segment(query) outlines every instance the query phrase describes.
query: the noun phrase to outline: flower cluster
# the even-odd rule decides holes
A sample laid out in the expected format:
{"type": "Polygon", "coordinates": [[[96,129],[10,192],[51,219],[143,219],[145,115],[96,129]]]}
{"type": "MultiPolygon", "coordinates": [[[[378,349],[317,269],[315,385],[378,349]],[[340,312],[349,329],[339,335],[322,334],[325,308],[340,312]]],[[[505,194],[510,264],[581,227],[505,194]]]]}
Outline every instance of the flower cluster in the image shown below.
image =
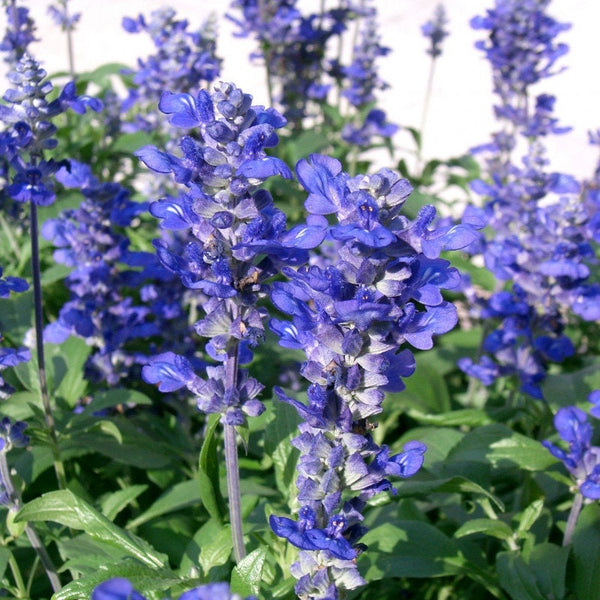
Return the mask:
{"type": "Polygon", "coordinates": [[[48,9],[48,13],[56,24],[60,26],[63,31],[73,31],[75,28],[81,17],[81,13],[69,14],[69,0],[57,0],[57,3],[49,5],[48,9]]]}
{"type": "Polygon", "coordinates": [[[448,32],[445,28],[448,23],[444,6],[440,3],[436,8],[433,17],[424,24],[422,25],[421,29],[423,36],[430,40],[430,48],[426,51],[434,60],[442,54],[442,41],[448,36],[448,32]]]}
{"type": "MultiPolygon", "coordinates": [[[[559,435],[568,445],[568,450],[559,447],[547,440],[541,442],[555,457],[562,461],[575,480],[580,493],[586,498],[593,500],[600,500],[600,447],[592,445],[593,427],[589,422],[587,414],[582,410],[574,406],[559,409],[554,418],[554,425],[559,435]]],[[[594,390],[589,396],[589,401],[594,405],[590,412],[595,418],[600,418],[600,390],[594,390]]]]}
{"type": "Polygon", "coordinates": [[[158,264],[154,254],[143,252],[133,252],[129,249],[130,241],[123,230],[138,215],[148,209],[146,204],[133,202],[127,189],[116,183],[102,183],[93,175],[89,166],[72,160],[69,169],[63,167],[56,174],[57,179],[65,188],[79,189],[84,197],[78,208],[65,210],[58,218],[45,221],[41,233],[57,247],[54,253],[55,262],[74,268],[65,281],[72,297],[61,307],[57,320],[45,328],[45,338],[52,343],[61,343],[72,334],[82,337],[95,349],[86,362],[87,377],[96,382],[104,381],[113,386],[128,376],[134,366],[147,360],[145,353],[126,349],[133,340],[160,336],[162,348],[173,348],[171,344],[174,339],[179,339],[181,347],[189,337],[185,330],[186,315],[181,304],[182,299],[177,286],[168,285],[174,276],[158,264]],[[132,291],[140,288],[141,303],[134,303],[132,291]]]}
{"type": "Polygon", "coordinates": [[[14,67],[26,52],[30,43],[36,41],[35,34],[35,25],[33,19],[30,17],[28,8],[21,6],[17,6],[15,0],[4,3],[7,22],[7,26],[4,37],[0,42],[0,52],[5,54],[4,60],[10,67],[14,67]]]}
{"type": "Polygon", "coordinates": [[[369,7],[366,13],[361,20],[361,30],[359,40],[353,50],[352,64],[341,68],[344,79],[344,87],[342,94],[357,111],[355,122],[347,123],[342,131],[342,138],[349,143],[364,147],[371,145],[375,137],[389,138],[398,130],[398,126],[387,122],[385,112],[379,109],[372,108],[363,116],[364,111],[374,104],[376,100],[375,93],[379,90],[384,90],[390,86],[380,78],[377,71],[377,59],[389,53],[389,48],[381,46],[377,28],[375,7],[369,7]]]}
{"type": "Polygon", "coordinates": [[[483,342],[484,355],[477,365],[470,359],[460,360],[459,365],[465,372],[489,385],[499,376],[517,375],[523,391],[535,397],[542,398],[540,383],[544,379],[548,362],[560,362],[575,352],[572,342],[564,335],[568,314],[573,313],[587,320],[600,318],[600,289],[590,281],[590,265],[595,263],[594,245],[599,239],[596,196],[588,194],[582,197],[580,184],[569,176],[549,171],[542,139],[548,135],[564,133],[567,129],[558,126],[553,116],[554,98],[546,94],[538,95],[534,106],[528,108],[527,98],[530,86],[549,74],[557,58],[566,52],[566,45],[554,43],[554,37],[566,28],[544,13],[548,1],[521,2],[497,1],[495,11],[488,11],[487,17],[473,20],[473,27],[490,30],[489,42],[479,44],[492,64],[496,92],[503,104],[496,107],[496,114],[505,124],[503,131],[495,134],[493,142],[476,150],[489,152],[487,163],[491,181],[474,181],[472,189],[487,198],[483,209],[468,208],[488,224],[490,234],[469,250],[482,254],[487,268],[501,281],[510,283],[510,287],[494,294],[487,300],[478,299],[479,318],[495,320],[494,330],[483,342]],[[516,164],[511,158],[520,141],[527,146],[521,164],[516,164]]]}
{"type": "Polygon", "coordinates": [[[283,268],[288,281],[274,283],[271,297],[275,306],[292,320],[273,319],[270,324],[283,346],[302,350],[307,358],[299,371],[309,382],[307,405],[275,389],[279,398],[295,407],[301,417],[300,434],[291,443],[301,451],[298,463],[298,501],[302,504],[298,521],[272,515],[270,522],[275,533],[302,549],[298,562],[291,567],[297,580],[296,592],[301,599],[333,598],[336,589],[353,589],[363,583],[354,560],[363,547],[358,542],[364,531],[361,512],[367,500],[377,493],[393,489],[388,477],[410,477],[421,467],[426,446],[418,441],[408,442],[400,454],[391,455],[387,446],[379,447],[370,436],[370,418],[381,412],[385,392],[403,390],[402,377],[411,376],[415,366],[413,354],[402,346],[407,343],[418,349],[432,348],[432,336],[447,332],[457,323],[456,309],[442,298],[441,290],[458,286],[460,276],[447,260],[438,258],[442,248],[457,249],[473,241],[475,234],[469,225],[435,228],[433,207],[427,205],[413,223],[401,214],[402,206],[413,188],[394,171],[383,169],[373,175],[350,177],[335,159],[316,154],[298,163],[296,175],[308,194],[305,206],[310,214],[308,223],[312,228],[323,227],[326,243],[334,248],[300,269],[283,268]],[[334,224],[329,225],[326,215],[333,215],[334,224]]]}
{"type": "MultiPolygon", "coordinates": [[[[147,600],[144,596],[134,588],[129,580],[122,578],[113,578],[102,583],[95,588],[92,593],[91,600],[147,600]]],[[[242,600],[241,596],[231,592],[227,583],[212,583],[203,585],[183,593],[178,600],[242,600]]],[[[248,596],[244,600],[256,600],[256,596],[248,596]]]]}
{"type": "Polygon", "coordinates": [[[295,231],[286,232],[284,214],[274,207],[270,194],[259,187],[267,178],[276,175],[291,178],[290,170],[281,160],[266,155],[265,148],[274,146],[278,140],[275,130],[286,122],[275,110],[251,105],[252,97],[231,84],[219,83],[211,94],[203,89],[195,96],[165,92],[158,106],[175,127],[193,129],[193,135],[184,135],[180,141],[181,157],[146,146],[136,154],[152,170],[159,173],[170,173],[184,189],[176,198],[165,198],[151,204],[150,212],[162,221],[162,228],[174,231],[188,231],[190,236],[186,245],[170,244],[162,239],[154,242],[159,260],[168,269],[179,276],[184,286],[195,291],[206,316],[195,324],[196,333],[210,340],[205,348],[210,357],[221,364],[207,368],[208,379],[204,380],[194,375],[191,365],[182,357],[166,354],[155,357],[142,371],[146,381],[173,388],[185,386],[196,395],[199,409],[209,413],[221,413],[224,424],[241,425],[247,415],[258,415],[265,407],[255,398],[263,387],[237,367],[251,358],[251,348],[263,338],[265,312],[256,303],[266,292],[266,280],[277,273],[282,262],[296,263],[306,259],[307,237],[298,238],[295,231]]]}
{"type": "Polygon", "coordinates": [[[153,110],[164,90],[183,92],[189,92],[206,83],[212,82],[220,73],[221,61],[216,55],[216,38],[212,23],[208,21],[198,31],[188,31],[188,20],[177,19],[175,10],[171,8],[162,8],[151,12],[148,19],[141,14],[136,18],[124,17],[122,23],[123,27],[127,32],[136,34],[142,32],[149,35],[156,49],[156,53],[144,59],[138,59],[138,70],[132,73],[135,87],[131,89],[122,108],[126,111],[134,107],[136,111],[135,122],[127,124],[126,130],[142,129],[150,132],[162,123],[153,110]]]}
{"type": "MultiPolygon", "coordinates": [[[[12,182],[6,189],[7,195],[18,202],[30,202],[43,206],[53,203],[55,199],[53,176],[63,163],[51,159],[47,161],[43,159],[43,152],[56,146],[57,142],[53,137],[57,127],[49,120],[68,109],[80,114],[84,113],[87,107],[97,112],[102,109],[101,101],[88,96],[77,96],[74,82],[67,83],[57,99],[50,101],[46,98],[53,91],[53,86],[46,78],[46,73],[31,56],[25,53],[9,76],[10,80],[14,87],[8,90],[2,97],[7,104],[0,106],[0,120],[8,126],[0,135],[0,158],[15,171],[12,182]]],[[[8,166],[4,168],[8,176],[8,166]]]]}
{"type": "Polygon", "coordinates": [[[352,2],[345,2],[345,7],[326,9],[321,12],[303,15],[297,7],[297,0],[280,0],[268,3],[257,0],[232,0],[231,8],[242,13],[239,17],[227,15],[239,28],[237,35],[243,37],[254,36],[260,49],[251,56],[264,61],[273,98],[293,127],[299,124],[310,113],[310,101],[325,99],[331,85],[330,77],[341,76],[339,65],[335,60],[332,65],[327,58],[327,49],[333,40],[342,35],[351,20],[362,10],[352,2]]]}

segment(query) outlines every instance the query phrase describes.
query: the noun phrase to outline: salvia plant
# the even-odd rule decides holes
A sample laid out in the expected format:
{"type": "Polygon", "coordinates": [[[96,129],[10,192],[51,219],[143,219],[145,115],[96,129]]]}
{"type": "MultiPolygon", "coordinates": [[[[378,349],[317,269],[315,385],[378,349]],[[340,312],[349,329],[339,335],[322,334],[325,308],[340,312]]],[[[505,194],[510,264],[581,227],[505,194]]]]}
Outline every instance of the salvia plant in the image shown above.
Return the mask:
{"type": "MultiPolygon", "coordinates": [[[[256,102],[262,89],[243,89],[222,77],[224,36],[217,16],[200,23],[168,6],[122,17],[122,31],[105,32],[114,43],[127,34],[150,37],[152,53],[78,72],[76,31],[86,20],[85,9],[67,0],[52,2],[39,14],[19,0],[4,0],[0,50],[7,73],[0,113],[0,596],[22,600],[355,600],[440,599],[557,600],[599,599],[600,401],[600,166],[583,178],[554,168],[548,142],[570,131],[560,120],[560,94],[550,95],[546,83],[567,67],[569,25],[554,19],[550,0],[497,0],[469,21],[479,38],[475,49],[490,65],[497,129],[459,157],[424,159],[423,142],[435,74],[462,40],[446,41],[463,15],[440,3],[421,27],[422,51],[430,65],[418,126],[379,103],[391,86],[380,67],[393,53],[380,32],[381,4],[370,0],[233,0],[223,11],[237,38],[247,37],[252,54],[239,53],[234,69],[253,68],[266,87],[266,103],[256,102]],[[44,44],[34,23],[49,16],[65,35],[65,70],[49,75],[43,66],[44,44]],[[394,139],[402,128],[411,134],[415,149],[402,148],[394,139]]],[[[597,152],[600,140],[597,123],[592,123],[585,152],[597,152]]]]}

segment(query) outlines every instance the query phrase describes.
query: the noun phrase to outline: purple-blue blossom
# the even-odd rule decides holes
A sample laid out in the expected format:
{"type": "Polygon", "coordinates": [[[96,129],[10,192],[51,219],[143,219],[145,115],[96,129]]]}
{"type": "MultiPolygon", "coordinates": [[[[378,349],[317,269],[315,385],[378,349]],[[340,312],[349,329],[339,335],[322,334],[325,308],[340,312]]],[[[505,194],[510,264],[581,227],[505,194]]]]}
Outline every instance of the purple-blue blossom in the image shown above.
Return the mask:
{"type": "Polygon", "coordinates": [[[285,124],[285,119],[273,109],[252,105],[252,97],[232,84],[220,82],[211,92],[201,90],[195,94],[165,92],[158,105],[173,126],[194,131],[194,137],[186,132],[180,137],[178,155],[150,146],[143,147],[136,154],[154,172],[171,175],[180,188],[179,195],[154,201],[150,206],[151,214],[160,219],[162,228],[188,234],[187,244],[177,244],[164,240],[155,240],[154,244],[159,261],[180,279],[184,287],[192,290],[204,315],[195,325],[196,333],[207,340],[206,353],[218,364],[206,367],[206,378],[198,377],[187,363],[174,355],[158,357],[144,368],[143,375],[147,381],[165,387],[184,386],[196,396],[197,406],[202,412],[220,414],[224,424],[235,426],[243,424],[247,416],[256,416],[265,409],[257,397],[263,387],[239,366],[250,361],[252,348],[263,339],[266,311],[256,303],[267,294],[269,279],[278,272],[283,264],[300,264],[307,259],[307,248],[318,244],[322,238],[313,233],[286,230],[285,214],[274,207],[270,194],[259,186],[271,176],[291,177],[291,171],[281,159],[267,155],[265,150],[278,144],[276,130],[285,124]]]}
{"type": "Polygon", "coordinates": [[[305,359],[299,371],[309,383],[306,402],[293,398],[277,386],[274,391],[279,399],[293,406],[302,420],[292,444],[300,450],[297,482],[300,511],[298,520],[272,515],[270,522],[274,532],[302,550],[291,571],[298,580],[295,591],[301,599],[335,597],[336,590],[351,590],[364,583],[353,560],[364,548],[359,541],[364,532],[362,511],[367,500],[382,491],[395,491],[389,478],[413,476],[422,465],[426,446],[417,440],[407,443],[401,451],[393,455],[387,446],[378,446],[370,435],[371,419],[381,412],[385,391],[400,391],[415,368],[414,357],[407,344],[420,349],[431,348],[433,336],[448,332],[457,322],[455,307],[445,301],[441,291],[458,286],[458,272],[438,256],[444,246],[459,247],[472,241],[469,224],[456,224],[464,233],[435,221],[435,210],[426,210],[412,222],[400,213],[412,189],[409,183],[388,168],[371,175],[348,176],[337,160],[320,154],[299,161],[296,174],[307,194],[305,205],[312,217],[311,226],[319,229],[325,248],[332,247],[334,252],[315,253],[306,267],[282,269],[287,280],[273,283],[271,298],[274,305],[288,319],[272,319],[270,324],[283,346],[304,351],[305,359]],[[439,243],[428,246],[428,240],[439,238],[439,243]]]}
{"type": "MultiPolygon", "coordinates": [[[[581,494],[586,498],[592,500],[600,500],[600,447],[592,445],[593,427],[584,411],[574,406],[569,406],[558,410],[554,418],[554,425],[562,441],[567,444],[567,450],[546,440],[541,443],[557,458],[562,461],[575,480],[581,494]]],[[[594,404],[594,408],[590,411],[593,416],[597,416],[596,403],[598,402],[600,390],[594,390],[589,396],[589,401],[594,404]]]]}
{"type": "Polygon", "coordinates": [[[432,18],[422,25],[421,29],[423,36],[430,40],[430,46],[427,50],[427,53],[431,55],[434,60],[442,54],[442,41],[450,34],[446,29],[448,22],[444,5],[438,4],[435,10],[432,18]]]}

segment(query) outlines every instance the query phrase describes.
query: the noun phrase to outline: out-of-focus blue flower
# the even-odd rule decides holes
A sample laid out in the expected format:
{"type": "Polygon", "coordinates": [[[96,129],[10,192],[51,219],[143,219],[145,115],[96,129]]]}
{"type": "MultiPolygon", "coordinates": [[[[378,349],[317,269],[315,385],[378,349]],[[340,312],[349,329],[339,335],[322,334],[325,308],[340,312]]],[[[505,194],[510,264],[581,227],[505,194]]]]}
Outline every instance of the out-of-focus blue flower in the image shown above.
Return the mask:
{"type": "Polygon", "coordinates": [[[343,7],[327,8],[316,13],[303,14],[296,0],[278,0],[266,3],[255,0],[232,0],[230,6],[232,11],[226,16],[238,26],[236,34],[241,37],[254,37],[259,48],[250,57],[264,61],[273,98],[292,127],[299,125],[306,116],[313,116],[310,102],[323,101],[336,78],[342,77],[338,64],[329,60],[328,48],[343,34],[352,19],[365,12],[356,3],[348,2],[343,7]]]}
{"type": "Polygon", "coordinates": [[[427,53],[431,55],[434,60],[442,54],[442,41],[450,34],[446,29],[448,22],[444,5],[440,4],[436,8],[433,17],[421,26],[422,35],[430,40],[430,48],[428,48],[427,53]]]}
{"type": "Polygon", "coordinates": [[[129,240],[121,228],[129,226],[136,217],[147,208],[146,204],[133,202],[127,189],[116,183],[102,183],[93,175],[89,166],[72,160],[68,168],[64,167],[57,173],[57,178],[65,187],[79,189],[84,197],[78,208],[64,211],[56,218],[48,220],[42,227],[42,235],[56,246],[54,257],[57,262],[74,268],[65,281],[72,295],[60,310],[57,320],[45,328],[45,336],[48,341],[59,344],[72,334],[82,337],[94,348],[86,364],[86,372],[93,381],[106,381],[112,385],[131,375],[147,357],[136,349],[131,349],[133,340],[153,337],[160,340],[160,347],[152,347],[155,352],[186,348],[190,351],[190,333],[180,291],[170,283],[174,276],[161,266],[152,253],[130,252],[129,240]],[[140,300],[133,301],[135,287],[140,289],[140,300]]]}
{"type": "Polygon", "coordinates": [[[489,385],[498,377],[516,375],[523,391],[538,398],[542,397],[541,386],[549,362],[559,362],[574,354],[575,348],[564,332],[569,316],[574,314],[591,321],[600,317],[600,287],[589,278],[596,260],[594,249],[599,198],[586,192],[572,176],[551,172],[545,154],[544,137],[567,132],[553,116],[555,97],[544,93],[532,96],[530,86],[553,74],[556,61],[568,50],[565,44],[555,42],[556,36],[569,27],[559,23],[547,14],[548,0],[497,0],[494,9],[472,21],[473,28],[489,31],[488,39],[477,44],[485,53],[492,66],[495,93],[501,102],[494,109],[503,126],[490,143],[475,150],[486,156],[488,181],[473,181],[472,190],[486,198],[482,212],[487,225],[486,235],[469,247],[470,252],[482,255],[486,267],[505,284],[506,290],[486,300],[475,301],[480,308],[477,317],[493,320],[495,326],[482,345],[488,356],[477,365],[468,360],[461,361],[459,367],[489,385]],[[520,162],[515,161],[513,154],[524,143],[527,152],[520,162]]]}
{"type": "Polygon", "coordinates": [[[0,42],[0,52],[5,53],[4,60],[10,67],[14,67],[28,50],[29,43],[36,41],[35,34],[35,25],[33,19],[30,17],[28,8],[24,6],[18,6],[16,1],[4,3],[7,25],[4,36],[0,42]]]}
{"type": "Polygon", "coordinates": [[[81,17],[81,13],[69,14],[69,0],[58,0],[56,4],[49,5],[47,11],[55,23],[64,31],[73,31],[75,28],[81,17]]]}
{"type": "Polygon", "coordinates": [[[209,20],[196,31],[190,31],[188,20],[178,18],[174,8],[162,8],[152,11],[148,18],[140,14],[137,18],[123,17],[122,26],[127,32],[136,34],[142,32],[147,33],[155,47],[155,53],[144,59],[138,59],[138,69],[132,72],[134,86],[123,106],[123,110],[133,109],[134,121],[125,126],[126,131],[144,130],[149,131],[157,130],[166,133],[164,122],[156,112],[155,107],[165,90],[187,93],[215,80],[219,75],[221,67],[221,59],[216,56],[216,35],[213,22],[209,20]]]}
{"type": "MultiPolygon", "coordinates": [[[[113,578],[102,583],[95,587],[92,593],[91,600],[146,600],[144,596],[135,590],[131,582],[124,578],[113,578]]],[[[185,592],[179,596],[179,600],[242,600],[241,596],[231,592],[227,583],[209,583],[185,592]]],[[[248,596],[244,600],[257,600],[255,596],[248,596]]]]}

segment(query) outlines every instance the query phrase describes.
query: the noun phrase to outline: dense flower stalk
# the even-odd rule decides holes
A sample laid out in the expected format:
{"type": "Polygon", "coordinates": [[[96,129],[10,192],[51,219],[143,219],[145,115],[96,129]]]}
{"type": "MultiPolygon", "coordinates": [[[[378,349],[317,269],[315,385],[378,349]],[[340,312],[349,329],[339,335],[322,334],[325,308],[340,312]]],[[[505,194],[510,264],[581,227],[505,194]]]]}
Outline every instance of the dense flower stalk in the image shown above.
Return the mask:
{"type": "MultiPolygon", "coordinates": [[[[598,241],[597,198],[589,195],[581,196],[581,185],[571,176],[550,172],[543,141],[546,136],[563,133],[569,129],[558,125],[553,115],[554,97],[541,93],[531,102],[531,86],[552,73],[556,60],[567,51],[566,45],[554,42],[556,35],[568,28],[546,14],[547,0],[523,2],[499,0],[486,17],[476,18],[471,22],[475,28],[489,30],[488,40],[478,44],[492,64],[495,91],[501,102],[494,110],[505,127],[494,135],[493,142],[475,150],[486,153],[490,182],[474,181],[473,190],[487,198],[479,217],[488,224],[490,233],[473,251],[482,254],[487,267],[505,287],[486,300],[475,299],[479,317],[495,321],[494,331],[485,337],[482,347],[484,353],[478,364],[466,358],[458,364],[464,371],[489,385],[500,376],[517,375],[523,392],[542,398],[541,385],[549,362],[559,362],[575,353],[572,341],[563,333],[570,313],[587,320],[600,318],[600,294],[597,286],[590,281],[590,265],[596,262],[593,247],[598,241]],[[524,154],[521,164],[514,162],[513,154],[524,146],[524,154]]],[[[479,212],[471,206],[468,211],[479,212]]]]}
{"type": "Polygon", "coordinates": [[[145,381],[159,384],[159,390],[170,391],[185,387],[196,396],[198,409],[205,413],[219,413],[226,430],[230,511],[236,561],[244,555],[239,503],[237,461],[235,428],[245,423],[246,417],[260,415],[265,407],[257,398],[263,386],[240,367],[252,357],[251,350],[263,337],[265,312],[256,302],[266,294],[267,280],[276,273],[284,262],[296,263],[306,258],[306,239],[298,240],[293,232],[286,232],[284,214],[275,208],[269,193],[259,187],[267,178],[276,175],[291,177],[289,169],[281,160],[266,155],[265,150],[278,142],[275,130],[286,122],[275,110],[251,105],[252,97],[229,83],[219,83],[211,94],[202,89],[196,96],[164,92],[159,105],[174,126],[192,130],[178,142],[182,155],[178,156],[150,147],[141,148],[136,154],[149,168],[158,173],[170,173],[183,189],[178,197],[162,199],[151,204],[150,212],[162,221],[163,229],[190,231],[190,241],[183,247],[170,245],[164,240],[154,240],[159,261],[168,269],[179,276],[184,286],[195,291],[205,316],[195,324],[196,333],[209,340],[205,351],[217,363],[207,367],[205,380],[195,374],[192,365],[184,357],[169,353],[157,356],[142,370],[145,381]]]}
{"type": "Polygon", "coordinates": [[[433,17],[421,26],[422,35],[429,40],[430,46],[426,52],[434,59],[442,55],[442,42],[449,34],[446,28],[448,22],[444,5],[440,4],[436,8],[433,17]]]}
{"type": "Polygon", "coordinates": [[[364,13],[360,20],[361,28],[358,42],[353,49],[353,54],[351,64],[340,68],[344,78],[344,87],[341,93],[348,101],[356,113],[350,122],[345,125],[341,133],[342,137],[346,142],[362,147],[369,147],[376,139],[389,138],[398,130],[398,126],[388,122],[384,111],[374,108],[376,100],[376,92],[388,88],[389,84],[382,80],[378,73],[378,59],[389,54],[389,48],[381,46],[377,23],[377,12],[375,6],[370,6],[363,9],[364,13]]]}
{"type": "Polygon", "coordinates": [[[421,467],[426,446],[419,441],[408,442],[400,453],[392,455],[387,446],[379,447],[371,437],[372,419],[381,412],[385,392],[403,390],[402,378],[411,375],[415,368],[414,357],[404,344],[423,350],[433,347],[432,336],[446,332],[456,325],[456,309],[442,298],[441,290],[455,287],[459,281],[458,272],[438,256],[442,248],[459,248],[471,242],[475,235],[469,225],[437,228],[433,223],[435,212],[432,206],[425,207],[413,223],[400,213],[412,187],[394,171],[384,169],[370,176],[349,177],[337,160],[316,154],[298,163],[297,176],[308,195],[305,205],[310,214],[308,224],[315,229],[321,227],[334,252],[301,269],[283,269],[289,281],[274,283],[271,298],[277,309],[291,317],[291,321],[273,319],[270,326],[279,336],[281,346],[303,350],[306,358],[300,372],[309,382],[307,405],[276,389],[279,398],[295,407],[301,417],[300,434],[291,443],[300,450],[298,485],[299,521],[272,515],[270,522],[275,533],[301,549],[298,562],[291,569],[297,579],[296,592],[302,600],[337,598],[337,591],[353,589],[364,583],[353,560],[365,548],[358,542],[364,532],[361,513],[367,500],[380,492],[393,489],[388,477],[410,477],[421,467]],[[325,215],[333,216],[334,224],[329,225],[325,215]]]}
{"type": "Polygon", "coordinates": [[[134,121],[125,126],[126,131],[141,129],[150,132],[157,128],[164,132],[164,122],[154,110],[164,90],[182,93],[192,92],[202,86],[212,82],[220,75],[221,60],[216,53],[216,34],[212,21],[207,21],[196,31],[190,31],[188,20],[178,18],[174,8],[162,8],[151,12],[148,18],[140,14],[137,18],[124,17],[122,21],[123,28],[128,32],[134,34],[144,32],[151,38],[156,50],[155,54],[150,55],[144,59],[138,59],[138,69],[132,72],[134,85],[123,105],[125,111],[134,110],[134,121]]]}
{"type": "Polygon", "coordinates": [[[36,40],[35,35],[35,25],[33,20],[30,16],[28,7],[18,6],[16,0],[4,0],[3,3],[7,20],[7,27],[4,36],[0,42],[0,51],[5,55],[3,59],[11,68],[17,64],[25,53],[27,53],[29,44],[36,40]]]}
{"type": "Polygon", "coordinates": [[[322,101],[326,97],[334,79],[340,75],[338,62],[331,64],[328,58],[328,51],[335,40],[339,40],[351,21],[360,11],[357,2],[344,1],[338,7],[304,15],[297,5],[297,0],[279,0],[266,2],[262,0],[233,0],[230,5],[232,12],[227,15],[239,28],[236,35],[243,37],[253,36],[258,45],[258,50],[252,54],[251,58],[263,60],[265,66],[271,103],[278,106],[293,127],[299,127],[303,119],[314,114],[310,103],[322,101]]]}
{"type": "Polygon", "coordinates": [[[86,362],[86,378],[95,382],[103,381],[113,386],[131,377],[149,358],[143,351],[127,349],[135,339],[156,339],[160,342],[147,349],[152,353],[169,350],[179,350],[190,356],[191,341],[179,287],[170,285],[175,276],[159,264],[154,254],[132,251],[125,230],[139,214],[147,210],[147,204],[131,201],[129,191],[118,183],[101,183],[86,165],[72,160],[69,169],[61,168],[55,176],[65,188],[80,189],[84,199],[78,208],[64,211],[58,218],[48,220],[42,228],[42,234],[57,247],[54,256],[56,262],[74,268],[65,281],[72,297],[61,307],[57,320],[45,328],[45,338],[52,343],[61,343],[72,334],[82,337],[95,349],[86,362]],[[132,292],[140,289],[140,301],[134,301],[132,292]]]}

